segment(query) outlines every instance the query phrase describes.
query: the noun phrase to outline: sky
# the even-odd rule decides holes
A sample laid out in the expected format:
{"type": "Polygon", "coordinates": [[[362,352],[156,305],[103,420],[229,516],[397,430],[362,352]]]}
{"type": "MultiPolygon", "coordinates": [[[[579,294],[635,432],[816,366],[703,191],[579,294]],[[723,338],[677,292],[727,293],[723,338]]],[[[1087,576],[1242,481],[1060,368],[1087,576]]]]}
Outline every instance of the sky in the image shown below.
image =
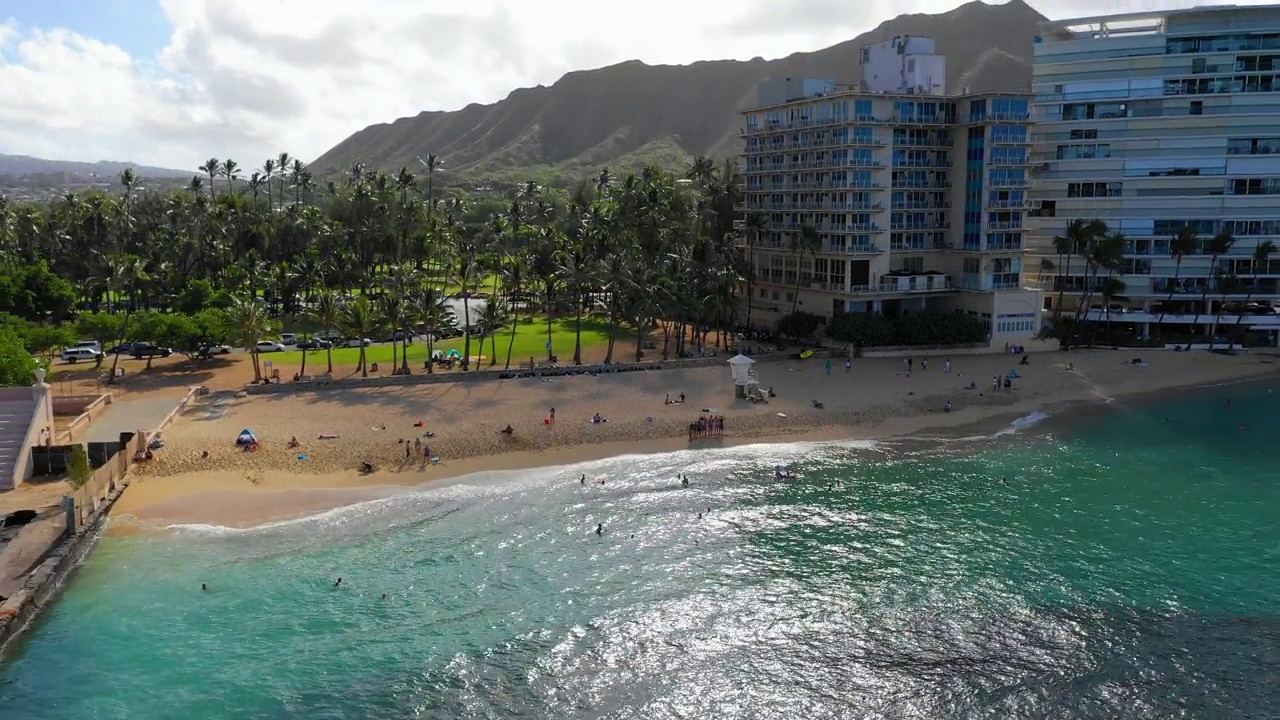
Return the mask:
{"type": "MultiPolygon", "coordinates": [[[[644,0],[61,0],[0,0],[0,152],[63,160],[117,160],[194,171],[207,157],[231,158],[250,169],[283,151],[308,162],[361,128],[430,110],[453,110],[471,103],[494,103],[516,88],[552,84],[566,72],[636,59],[652,64],[681,64],[701,60],[771,58],[825,47],[851,38],[900,12],[945,12],[962,3],[955,0],[644,0]]],[[[1170,0],[1031,0],[1032,5],[1051,18],[1189,6],[1201,3],[1170,0]]]]}

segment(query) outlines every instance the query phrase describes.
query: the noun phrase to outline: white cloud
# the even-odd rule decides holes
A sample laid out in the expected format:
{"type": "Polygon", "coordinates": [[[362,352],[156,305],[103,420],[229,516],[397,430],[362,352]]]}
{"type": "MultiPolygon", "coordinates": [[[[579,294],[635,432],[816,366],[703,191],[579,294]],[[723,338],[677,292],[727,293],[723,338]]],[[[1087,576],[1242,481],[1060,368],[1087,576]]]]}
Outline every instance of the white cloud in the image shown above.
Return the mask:
{"type": "MultiPolygon", "coordinates": [[[[772,0],[648,0],[642,3],[571,0],[158,0],[173,29],[166,48],[155,58],[132,58],[119,48],[57,28],[24,28],[0,22],[0,152],[79,160],[114,159],[193,169],[208,156],[231,157],[250,167],[283,150],[309,160],[364,126],[430,110],[455,109],[472,102],[495,102],[517,87],[552,83],[564,73],[636,58],[655,64],[722,58],[776,57],[844,41],[898,12],[943,12],[961,3],[956,0],[905,0],[858,5],[830,0],[798,0],[782,6],[772,0]]],[[[1033,4],[1050,16],[1186,6],[1191,2],[1136,2],[1132,0],[1043,0],[1033,4]]]]}

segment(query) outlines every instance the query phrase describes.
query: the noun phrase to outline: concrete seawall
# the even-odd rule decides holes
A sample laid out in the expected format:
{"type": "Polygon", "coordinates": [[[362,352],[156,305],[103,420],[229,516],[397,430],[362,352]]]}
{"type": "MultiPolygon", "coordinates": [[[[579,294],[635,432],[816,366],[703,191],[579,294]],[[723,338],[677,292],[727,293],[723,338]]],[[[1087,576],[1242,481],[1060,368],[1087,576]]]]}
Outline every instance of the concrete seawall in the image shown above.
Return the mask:
{"type": "Polygon", "coordinates": [[[112,506],[127,486],[128,480],[120,480],[114,487],[73,533],[63,535],[38,565],[28,573],[22,588],[0,605],[0,656],[9,649],[10,642],[18,638],[43,609],[54,601],[66,581],[95,544],[108,517],[112,506]]]}

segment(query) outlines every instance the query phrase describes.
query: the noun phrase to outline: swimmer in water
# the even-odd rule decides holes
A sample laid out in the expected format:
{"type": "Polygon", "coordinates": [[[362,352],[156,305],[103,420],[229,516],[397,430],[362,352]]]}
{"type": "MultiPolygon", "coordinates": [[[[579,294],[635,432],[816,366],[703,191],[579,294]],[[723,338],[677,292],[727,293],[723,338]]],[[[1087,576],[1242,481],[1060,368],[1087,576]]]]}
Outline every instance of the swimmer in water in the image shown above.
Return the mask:
{"type": "Polygon", "coordinates": [[[206,582],[201,584],[202,591],[207,591],[208,589],[206,582]]]}
{"type": "Polygon", "coordinates": [[[585,485],[585,474],[580,475],[580,483],[581,485],[585,485]]]}
{"type": "Polygon", "coordinates": [[[703,515],[701,512],[697,514],[698,519],[702,519],[703,515]]]}
{"type": "Polygon", "coordinates": [[[342,579],[341,577],[337,579],[333,586],[336,589],[340,587],[342,583],[342,579]]]}
{"type": "Polygon", "coordinates": [[[683,476],[681,476],[681,480],[682,486],[686,487],[689,485],[689,481],[687,477],[687,475],[683,476]]]}
{"type": "Polygon", "coordinates": [[[596,530],[596,534],[600,537],[603,533],[603,524],[600,522],[597,526],[596,530]]]}
{"type": "Polygon", "coordinates": [[[388,597],[387,593],[383,592],[381,596],[381,600],[386,600],[389,598],[388,597]]]}

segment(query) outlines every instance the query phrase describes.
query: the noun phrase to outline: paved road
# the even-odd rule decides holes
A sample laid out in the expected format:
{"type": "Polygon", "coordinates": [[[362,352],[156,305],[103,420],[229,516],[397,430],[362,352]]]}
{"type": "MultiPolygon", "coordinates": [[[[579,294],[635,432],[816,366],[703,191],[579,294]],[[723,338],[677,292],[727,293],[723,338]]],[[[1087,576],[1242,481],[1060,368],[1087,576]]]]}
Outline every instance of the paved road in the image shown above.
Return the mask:
{"type": "Polygon", "coordinates": [[[103,414],[92,422],[85,437],[86,442],[109,442],[118,440],[120,433],[141,430],[152,430],[179,404],[180,398],[157,399],[113,402],[103,414]]]}

